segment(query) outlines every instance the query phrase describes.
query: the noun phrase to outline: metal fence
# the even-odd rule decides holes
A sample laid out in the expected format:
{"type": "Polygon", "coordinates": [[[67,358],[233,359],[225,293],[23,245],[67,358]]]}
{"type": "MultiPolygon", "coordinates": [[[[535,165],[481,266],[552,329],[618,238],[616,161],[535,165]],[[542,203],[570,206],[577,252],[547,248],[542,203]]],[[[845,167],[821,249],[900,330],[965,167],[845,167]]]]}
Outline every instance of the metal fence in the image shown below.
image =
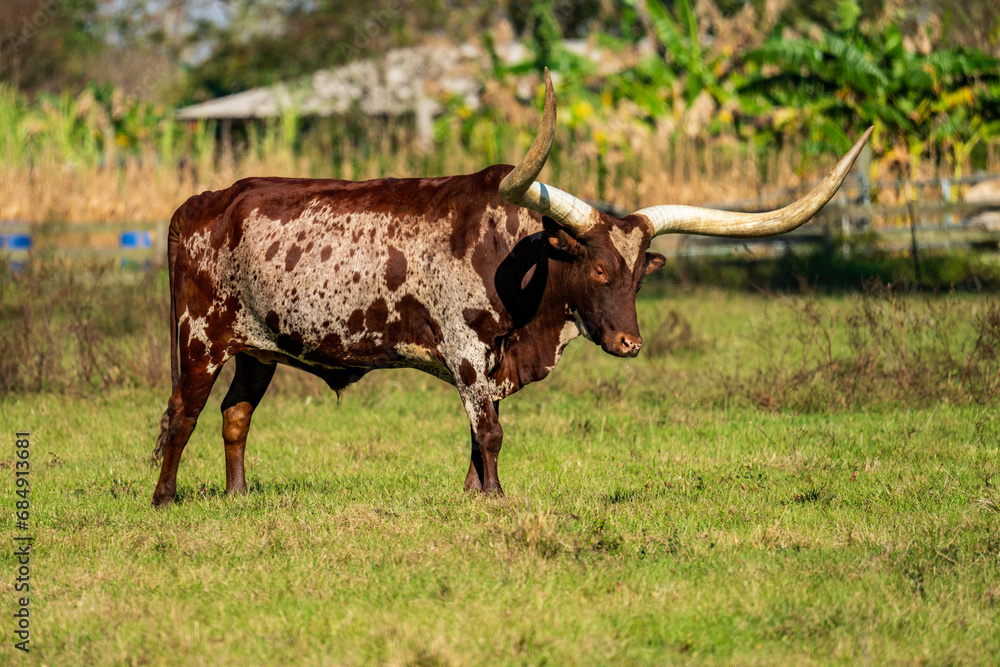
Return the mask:
{"type": "MultiPolygon", "coordinates": [[[[981,174],[961,179],[942,178],[917,182],[899,181],[870,182],[854,177],[848,179],[837,194],[809,223],[787,234],[750,241],[683,235],[671,246],[659,249],[670,256],[722,256],[749,252],[756,256],[772,255],[806,245],[820,245],[849,254],[856,243],[890,252],[909,252],[956,247],[998,249],[1000,242],[1000,197],[991,201],[964,201],[964,191],[970,186],[987,181],[1000,181],[1000,176],[981,174]],[[877,192],[900,193],[903,204],[874,204],[871,196],[877,192]]],[[[808,187],[785,189],[760,199],[710,204],[705,206],[732,211],[755,212],[779,209],[804,193],[808,187]]]]}
{"type": "MultiPolygon", "coordinates": [[[[890,251],[916,251],[955,247],[976,247],[997,249],[1000,242],[1000,200],[969,202],[962,199],[967,187],[983,181],[1000,180],[999,175],[977,175],[962,179],[937,179],[913,183],[898,181],[867,182],[855,177],[848,179],[833,200],[816,215],[813,221],[788,234],[753,241],[691,236],[674,237],[672,242],[659,239],[657,250],[669,256],[722,256],[751,253],[757,257],[779,254],[801,246],[821,244],[832,250],[850,253],[855,245],[860,243],[890,251]],[[904,203],[894,205],[872,204],[872,192],[908,192],[904,203]],[[996,215],[996,223],[978,224],[984,214],[996,215]]],[[[29,223],[17,221],[0,221],[0,256],[19,269],[31,258],[73,261],[109,262],[124,267],[149,267],[162,265],[166,257],[167,221],[124,223],[29,223]]],[[[726,210],[754,212],[779,208],[801,195],[806,188],[780,190],[754,200],[706,204],[710,207],[726,210]]],[[[629,213],[611,204],[600,203],[600,207],[619,216],[629,213]]]]}
{"type": "Polygon", "coordinates": [[[42,223],[32,224],[20,221],[0,221],[0,255],[18,269],[32,258],[73,261],[112,262],[124,267],[136,266],[149,267],[165,262],[168,222],[100,223],[42,223]]]}

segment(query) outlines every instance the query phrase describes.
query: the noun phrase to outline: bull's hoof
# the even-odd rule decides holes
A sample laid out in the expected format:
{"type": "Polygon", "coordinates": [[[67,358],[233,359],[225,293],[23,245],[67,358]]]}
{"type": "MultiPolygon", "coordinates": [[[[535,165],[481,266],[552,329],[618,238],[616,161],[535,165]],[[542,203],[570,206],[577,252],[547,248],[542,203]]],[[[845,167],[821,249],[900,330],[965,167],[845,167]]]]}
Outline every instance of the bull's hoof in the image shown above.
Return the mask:
{"type": "Polygon", "coordinates": [[[485,495],[501,498],[505,495],[503,490],[499,483],[494,484],[496,485],[488,485],[484,490],[485,495]]]}
{"type": "Polygon", "coordinates": [[[498,497],[503,497],[504,493],[502,488],[498,482],[492,484],[488,483],[485,488],[482,482],[476,474],[470,472],[465,481],[464,488],[466,492],[474,493],[478,495],[482,495],[498,497]]]}
{"type": "Polygon", "coordinates": [[[174,494],[169,494],[158,491],[154,493],[152,500],[152,507],[157,509],[169,506],[174,501],[174,494]]]}
{"type": "Polygon", "coordinates": [[[478,476],[474,471],[470,471],[464,483],[464,489],[468,492],[482,492],[483,488],[482,483],[478,476]]]}

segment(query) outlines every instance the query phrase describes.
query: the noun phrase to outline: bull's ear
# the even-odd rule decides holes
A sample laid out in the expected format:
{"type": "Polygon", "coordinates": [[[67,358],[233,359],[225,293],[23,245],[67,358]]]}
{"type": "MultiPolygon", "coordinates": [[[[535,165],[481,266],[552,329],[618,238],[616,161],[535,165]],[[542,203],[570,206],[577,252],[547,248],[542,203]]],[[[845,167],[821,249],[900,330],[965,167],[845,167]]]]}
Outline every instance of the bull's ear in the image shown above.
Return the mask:
{"type": "Polygon", "coordinates": [[[548,241],[554,248],[560,251],[571,255],[577,257],[581,255],[583,251],[583,247],[581,243],[575,239],[567,232],[559,227],[549,232],[548,241]]]}
{"type": "Polygon", "coordinates": [[[660,269],[665,265],[666,261],[665,257],[658,253],[654,253],[646,252],[646,266],[645,271],[646,275],[654,272],[660,269]]]}

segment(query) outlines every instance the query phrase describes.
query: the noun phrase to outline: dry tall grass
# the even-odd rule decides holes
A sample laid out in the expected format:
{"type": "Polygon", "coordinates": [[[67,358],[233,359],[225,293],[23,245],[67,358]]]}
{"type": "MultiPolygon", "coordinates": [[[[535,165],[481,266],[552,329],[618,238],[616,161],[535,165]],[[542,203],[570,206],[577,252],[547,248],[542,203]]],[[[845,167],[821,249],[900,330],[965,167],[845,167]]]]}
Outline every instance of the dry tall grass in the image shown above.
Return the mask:
{"type": "MultiPolygon", "coordinates": [[[[473,117],[465,107],[452,109],[436,121],[434,149],[423,151],[411,118],[377,120],[372,118],[302,119],[291,113],[271,122],[242,127],[232,147],[222,141],[220,129],[209,123],[184,125],[174,120],[171,110],[88,89],[76,97],[65,95],[31,102],[11,89],[0,86],[0,220],[43,222],[154,222],[168,219],[177,206],[192,194],[225,187],[247,176],[331,177],[358,180],[387,176],[416,177],[475,172],[494,163],[518,161],[532,142],[540,113],[502,86],[488,83],[483,99],[488,112],[473,117]]],[[[818,179],[840,157],[832,153],[813,160],[792,135],[781,148],[762,153],[743,137],[728,133],[712,137],[677,123],[690,115],[662,119],[651,126],[643,111],[627,101],[596,113],[579,114],[571,99],[564,107],[554,149],[542,178],[581,197],[611,202],[626,209],[664,203],[699,204],[759,198],[818,179]]],[[[991,169],[1000,169],[1000,139],[983,140],[991,169]]],[[[929,177],[937,159],[926,159],[913,177],[929,177]]],[[[893,202],[898,193],[878,193],[893,202]]]]}
{"type": "MultiPolygon", "coordinates": [[[[534,135],[534,126],[501,131],[481,141],[461,142],[456,131],[430,153],[420,152],[407,127],[394,123],[371,128],[359,147],[351,142],[335,142],[319,133],[305,135],[298,150],[287,147],[238,146],[235,156],[214,146],[200,155],[166,164],[153,149],[111,165],[46,156],[19,163],[6,160],[0,168],[0,219],[34,222],[152,222],[168,219],[180,203],[195,193],[223,188],[247,176],[333,177],[358,180],[387,176],[412,177],[476,172],[496,161],[512,163],[520,159],[534,135]]],[[[541,177],[581,197],[609,201],[628,209],[663,203],[695,204],[752,198],[773,189],[791,187],[820,176],[838,158],[834,155],[802,172],[800,154],[792,148],[774,152],[763,164],[734,141],[703,142],[634,128],[630,135],[609,136],[602,151],[593,137],[580,131],[560,130],[550,163],[541,177]]]]}

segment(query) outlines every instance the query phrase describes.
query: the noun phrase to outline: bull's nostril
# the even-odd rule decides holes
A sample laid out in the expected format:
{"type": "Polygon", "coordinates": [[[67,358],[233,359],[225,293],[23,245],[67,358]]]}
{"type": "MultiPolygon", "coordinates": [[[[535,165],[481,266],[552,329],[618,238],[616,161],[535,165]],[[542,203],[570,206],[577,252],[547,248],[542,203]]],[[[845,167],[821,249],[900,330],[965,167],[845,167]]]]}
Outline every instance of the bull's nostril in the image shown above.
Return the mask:
{"type": "Polygon", "coordinates": [[[638,352],[642,345],[642,341],[641,337],[634,337],[627,334],[620,334],[618,338],[619,348],[625,353],[638,352]]]}

